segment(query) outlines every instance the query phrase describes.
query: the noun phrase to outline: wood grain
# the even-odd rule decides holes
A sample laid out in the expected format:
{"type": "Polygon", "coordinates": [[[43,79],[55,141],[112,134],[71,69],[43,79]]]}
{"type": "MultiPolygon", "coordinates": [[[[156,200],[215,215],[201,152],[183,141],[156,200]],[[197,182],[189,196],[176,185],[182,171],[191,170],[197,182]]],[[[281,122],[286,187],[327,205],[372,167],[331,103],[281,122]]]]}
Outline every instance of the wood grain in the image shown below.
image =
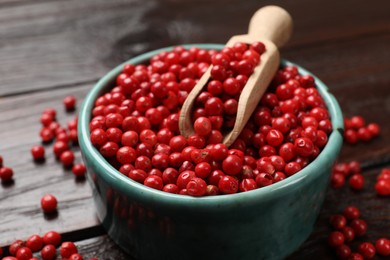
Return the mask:
{"type": "MultiPolygon", "coordinates": [[[[205,42],[225,42],[233,35],[247,32],[249,17],[260,7],[270,3],[270,1],[245,1],[245,5],[240,0],[197,1],[193,0],[181,1],[167,0],[163,1],[119,0],[106,1],[102,0],[88,0],[84,1],[70,0],[68,1],[27,1],[12,5],[0,6],[0,59],[3,63],[0,67],[0,96],[9,95],[35,89],[46,89],[56,86],[61,86],[94,81],[110,68],[137,54],[153,49],[175,44],[205,42]]],[[[296,29],[286,50],[293,50],[313,45],[333,43],[345,39],[354,39],[374,34],[389,33],[389,21],[387,9],[376,7],[388,5],[386,0],[377,1],[375,5],[367,5],[365,1],[346,1],[338,2],[301,0],[292,2],[286,0],[277,2],[292,14],[296,29]]]]}
{"type": "MultiPolygon", "coordinates": [[[[54,157],[51,144],[45,144],[47,158],[44,163],[35,163],[32,159],[30,152],[32,146],[40,143],[39,131],[41,127],[39,121],[40,114],[46,107],[56,108],[59,122],[66,127],[67,122],[74,118],[75,113],[65,113],[62,103],[62,99],[71,93],[79,99],[79,105],[91,85],[83,85],[76,88],[68,89],[68,88],[7,98],[0,101],[0,153],[4,159],[4,165],[14,169],[14,182],[10,184],[4,183],[0,186],[0,245],[6,245],[16,239],[24,239],[35,233],[42,235],[49,230],[56,230],[60,232],[68,232],[98,225],[91,197],[91,189],[85,180],[76,180],[70,169],[64,169],[60,163],[54,157]],[[40,208],[40,200],[43,195],[49,193],[55,195],[58,200],[58,215],[44,215],[40,208]]],[[[76,161],[81,162],[80,153],[78,147],[72,147],[76,154],[76,161]]]]}

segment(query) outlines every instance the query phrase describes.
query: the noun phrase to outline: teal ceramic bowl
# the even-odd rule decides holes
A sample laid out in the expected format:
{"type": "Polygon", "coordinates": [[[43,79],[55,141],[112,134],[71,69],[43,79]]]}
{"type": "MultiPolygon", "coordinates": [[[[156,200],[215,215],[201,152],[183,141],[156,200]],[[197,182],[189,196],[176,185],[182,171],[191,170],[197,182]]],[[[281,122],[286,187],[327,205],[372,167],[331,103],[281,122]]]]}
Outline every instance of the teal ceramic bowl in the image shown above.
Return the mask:
{"type": "MultiPolygon", "coordinates": [[[[79,117],[78,133],[82,154],[88,169],[88,180],[92,187],[98,217],[112,239],[125,251],[135,259],[198,259],[249,259],[282,259],[297,249],[307,238],[312,230],[324,200],[325,193],[330,177],[331,169],[342,146],[343,118],[338,103],[325,85],[315,77],[318,88],[327,105],[333,126],[333,130],[325,147],[316,159],[298,173],[275,184],[252,191],[230,195],[197,198],[167,193],[152,189],[135,182],[121,174],[105,160],[89,141],[89,124],[94,103],[99,96],[113,86],[116,77],[121,71],[123,63],[108,73],[96,84],[85,98],[79,117]]],[[[127,63],[138,64],[147,62],[153,55],[172,48],[165,48],[143,54],[127,61],[127,63]]],[[[208,49],[221,49],[224,45],[210,44],[185,45],[208,49]]],[[[281,66],[292,65],[297,66],[301,74],[312,74],[306,70],[288,61],[282,61],[281,66]]]]}

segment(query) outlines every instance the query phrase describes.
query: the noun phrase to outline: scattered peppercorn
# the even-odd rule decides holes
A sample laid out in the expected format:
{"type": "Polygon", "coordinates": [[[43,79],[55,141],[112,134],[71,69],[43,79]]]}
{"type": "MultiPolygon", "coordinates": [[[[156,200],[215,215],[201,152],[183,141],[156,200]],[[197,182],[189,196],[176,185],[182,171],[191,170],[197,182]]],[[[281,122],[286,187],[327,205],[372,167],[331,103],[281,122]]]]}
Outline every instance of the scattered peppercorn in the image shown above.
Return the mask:
{"type": "Polygon", "coordinates": [[[52,213],[56,211],[57,209],[57,201],[56,197],[50,194],[46,194],[48,195],[44,195],[41,199],[41,207],[45,214],[46,213],[52,213]]]}

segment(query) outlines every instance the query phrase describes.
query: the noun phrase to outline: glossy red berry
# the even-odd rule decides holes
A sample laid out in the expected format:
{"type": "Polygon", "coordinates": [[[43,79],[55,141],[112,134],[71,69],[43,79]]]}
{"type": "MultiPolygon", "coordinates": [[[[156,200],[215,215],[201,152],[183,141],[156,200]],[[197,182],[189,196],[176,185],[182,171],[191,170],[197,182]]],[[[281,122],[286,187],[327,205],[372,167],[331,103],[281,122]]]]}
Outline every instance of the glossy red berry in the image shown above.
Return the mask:
{"type": "Polygon", "coordinates": [[[369,123],[371,124],[368,124],[366,128],[370,133],[373,136],[371,137],[375,137],[379,135],[380,133],[380,126],[378,124],[374,123],[369,123]]]}
{"type": "Polygon", "coordinates": [[[364,260],[363,256],[361,254],[357,253],[355,253],[353,252],[348,258],[348,260],[364,260]]]}
{"type": "Polygon", "coordinates": [[[340,230],[343,234],[345,239],[345,242],[349,242],[353,241],[355,237],[355,233],[353,229],[351,227],[347,226],[345,227],[340,230]]]}
{"type": "Polygon", "coordinates": [[[43,238],[41,236],[37,235],[33,235],[29,237],[26,242],[26,246],[31,249],[32,252],[37,252],[42,249],[43,245],[43,238]]]}
{"type": "Polygon", "coordinates": [[[242,167],[242,161],[238,156],[234,155],[229,155],[223,160],[222,164],[222,168],[225,173],[229,175],[235,175],[239,173],[241,171],[242,167]]]}
{"type": "Polygon", "coordinates": [[[310,156],[313,152],[314,147],[313,143],[310,139],[306,138],[302,137],[304,138],[297,138],[294,143],[295,151],[298,155],[306,157],[310,156]]]}
{"type": "Polygon", "coordinates": [[[333,228],[337,230],[342,230],[346,225],[347,224],[346,219],[343,215],[334,215],[330,217],[330,223],[333,228]]]}
{"type": "Polygon", "coordinates": [[[207,190],[207,184],[203,179],[196,177],[194,178],[193,178],[187,183],[186,187],[188,195],[193,196],[203,196],[206,194],[207,190]]]}
{"type": "Polygon", "coordinates": [[[366,234],[367,230],[367,225],[365,221],[361,219],[353,219],[350,224],[350,226],[354,231],[356,236],[359,237],[360,237],[366,234]]]}
{"type": "Polygon", "coordinates": [[[351,254],[351,250],[349,246],[344,244],[342,245],[341,245],[337,247],[336,248],[336,254],[339,260],[340,259],[347,259],[351,254]]]}
{"type": "Polygon", "coordinates": [[[84,164],[82,163],[77,163],[79,164],[74,164],[72,168],[72,170],[73,174],[77,177],[82,177],[84,176],[86,172],[86,168],[84,164]]]}
{"type": "Polygon", "coordinates": [[[348,206],[344,209],[343,214],[348,220],[358,219],[360,216],[360,211],[357,207],[353,206],[348,206]]]}
{"type": "Polygon", "coordinates": [[[7,167],[4,167],[0,168],[0,178],[2,182],[9,182],[11,181],[13,176],[13,172],[12,168],[7,167]]]}
{"type": "Polygon", "coordinates": [[[364,185],[364,179],[363,175],[359,174],[355,174],[350,177],[349,182],[350,187],[355,190],[362,190],[364,185]]]}
{"type": "Polygon", "coordinates": [[[69,260],[83,260],[84,258],[78,253],[74,253],[76,254],[72,254],[68,259],[69,260]]]}
{"type": "Polygon", "coordinates": [[[344,243],[344,236],[341,232],[337,231],[332,231],[328,237],[328,244],[333,247],[337,247],[343,245],[344,243]]]}
{"type": "Polygon", "coordinates": [[[62,154],[64,152],[70,149],[69,148],[69,147],[67,142],[63,141],[56,141],[53,145],[53,152],[57,158],[61,158],[60,157],[62,154]]]}
{"type": "Polygon", "coordinates": [[[68,151],[64,151],[60,156],[60,160],[63,165],[66,166],[71,166],[73,164],[75,157],[73,152],[69,150],[68,151]]]}
{"type": "Polygon", "coordinates": [[[212,130],[212,126],[211,122],[208,118],[204,117],[200,117],[196,119],[194,123],[194,129],[197,134],[202,136],[206,136],[206,135],[210,134],[211,130],[212,130]]]}
{"type": "Polygon", "coordinates": [[[45,214],[46,213],[52,213],[56,211],[57,209],[57,201],[56,197],[50,194],[46,194],[48,195],[44,195],[41,199],[41,207],[45,214]]]}
{"type": "Polygon", "coordinates": [[[26,247],[21,247],[21,248],[17,250],[16,254],[16,258],[19,260],[28,260],[32,258],[32,252],[30,248],[26,247]]]}
{"type": "Polygon", "coordinates": [[[238,180],[231,176],[224,176],[219,180],[218,184],[218,187],[221,192],[225,194],[230,194],[237,193],[238,189],[238,180]]]}
{"type": "Polygon", "coordinates": [[[160,190],[162,190],[164,186],[162,178],[158,176],[154,175],[149,175],[149,176],[145,178],[144,183],[145,186],[155,189],[160,190]]]}
{"type": "Polygon", "coordinates": [[[43,260],[52,260],[56,258],[56,249],[53,245],[49,244],[43,247],[41,251],[41,256],[43,260]]]}
{"type": "Polygon", "coordinates": [[[45,155],[45,151],[44,147],[40,145],[36,145],[31,148],[31,153],[34,160],[38,161],[44,159],[45,155]]]}
{"type": "Polygon", "coordinates": [[[375,245],[376,251],[379,255],[384,256],[389,256],[390,254],[390,240],[386,238],[380,238],[376,241],[375,245]]]}
{"type": "Polygon", "coordinates": [[[378,195],[383,196],[390,196],[390,178],[388,179],[382,179],[378,180],[376,184],[375,185],[375,190],[378,195]]]}
{"type": "Polygon", "coordinates": [[[341,188],[343,185],[344,187],[345,182],[345,178],[344,174],[340,173],[336,173],[338,172],[334,173],[333,173],[331,177],[331,186],[336,189],[341,188]]]}
{"type": "Polygon", "coordinates": [[[239,190],[242,192],[253,190],[257,188],[257,184],[255,180],[254,179],[246,178],[247,179],[243,179],[240,183],[239,186],[239,190]]]}
{"type": "Polygon", "coordinates": [[[67,111],[71,111],[75,109],[76,103],[76,98],[73,96],[68,96],[64,98],[63,103],[65,107],[65,108],[67,111]]]}
{"type": "Polygon", "coordinates": [[[43,241],[45,245],[52,245],[56,247],[60,245],[61,243],[62,238],[60,234],[58,232],[54,231],[50,231],[46,233],[45,233],[43,237],[43,241]]]}
{"type": "Polygon", "coordinates": [[[61,244],[60,251],[60,255],[65,258],[69,258],[72,254],[74,254],[78,252],[78,250],[76,246],[73,242],[64,242],[61,244]]]}
{"type": "Polygon", "coordinates": [[[21,248],[25,246],[25,242],[21,240],[16,240],[10,244],[9,249],[9,253],[14,256],[16,256],[17,251],[21,248]]]}
{"type": "Polygon", "coordinates": [[[358,248],[358,252],[365,258],[363,259],[371,259],[375,256],[376,252],[375,246],[372,243],[366,242],[362,243],[361,243],[358,248]]]}

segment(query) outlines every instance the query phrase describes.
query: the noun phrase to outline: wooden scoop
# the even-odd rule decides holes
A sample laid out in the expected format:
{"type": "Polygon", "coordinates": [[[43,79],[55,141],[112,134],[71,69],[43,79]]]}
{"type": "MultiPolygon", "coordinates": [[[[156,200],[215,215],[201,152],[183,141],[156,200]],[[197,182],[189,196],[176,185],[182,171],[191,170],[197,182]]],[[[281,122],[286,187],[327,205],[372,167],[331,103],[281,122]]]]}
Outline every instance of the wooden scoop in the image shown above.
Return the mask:
{"type": "MultiPolygon", "coordinates": [[[[261,98],[276,72],[279,66],[280,60],[278,48],[284,45],[290,37],[292,30],[292,20],[289,14],[282,8],[275,6],[267,6],[258,10],[251,19],[249,26],[248,34],[234,36],[227,42],[226,46],[231,47],[236,43],[241,42],[249,44],[258,41],[265,43],[266,51],[261,55],[259,65],[255,68],[253,73],[249,78],[240,95],[238,103],[238,107],[235,124],[232,130],[224,136],[223,143],[229,146],[235,141],[251,116],[258,104],[261,98]]],[[[187,97],[180,112],[179,127],[181,134],[186,137],[194,133],[192,119],[191,115],[195,101],[210,78],[211,65],[205,73],[199,80],[187,97]]]]}

